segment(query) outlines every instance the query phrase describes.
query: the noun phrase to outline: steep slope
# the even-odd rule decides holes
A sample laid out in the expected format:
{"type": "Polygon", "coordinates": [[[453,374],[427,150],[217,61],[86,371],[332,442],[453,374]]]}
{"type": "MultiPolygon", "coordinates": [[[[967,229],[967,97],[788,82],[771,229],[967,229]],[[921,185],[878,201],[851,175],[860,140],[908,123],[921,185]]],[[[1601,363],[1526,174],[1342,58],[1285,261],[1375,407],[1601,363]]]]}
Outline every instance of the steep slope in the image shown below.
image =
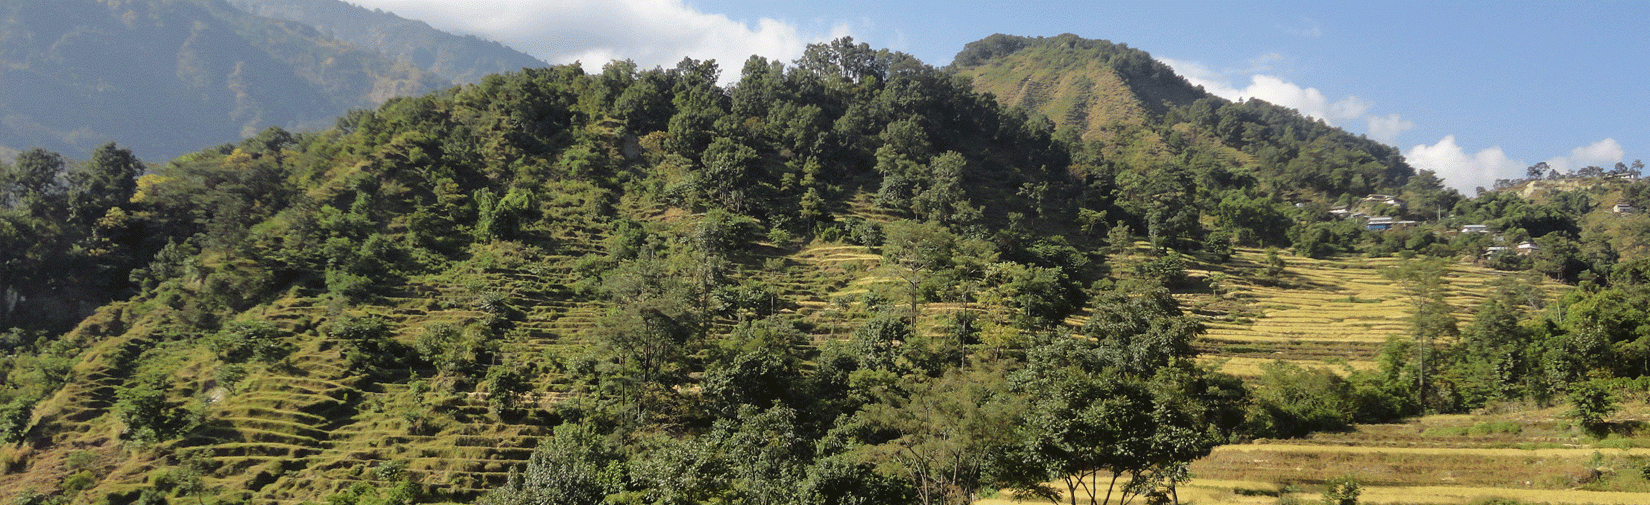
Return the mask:
{"type": "Polygon", "coordinates": [[[167,159],[205,146],[238,140],[272,125],[295,129],[323,127],[348,109],[376,106],[391,97],[425,92],[447,85],[442,78],[412,66],[348,46],[303,25],[251,16],[219,0],[142,0],[111,2],[88,0],[21,0],[0,5],[0,79],[7,91],[0,99],[0,146],[20,150],[38,146],[80,157],[102,143],[115,140],[137,147],[138,154],[147,159],[167,159]]]}
{"type": "Polygon", "coordinates": [[[497,43],[470,36],[458,36],[435,29],[424,22],[402,18],[392,13],[359,7],[340,0],[229,0],[231,4],[257,15],[303,23],[356,46],[373,49],[434,73],[454,83],[475,83],[485,75],[547,65],[540,60],[497,43]]]}
{"type": "Polygon", "coordinates": [[[1160,116],[1171,108],[1185,106],[1206,95],[1144,52],[1102,40],[1085,40],[1069,34],[1047,39],[999,35],[968,44],[956,57],[951,67],[972,80],[978,90],[995,94],[1004,104],[1037,110],[1060,126],[1074,128],[1086,137],[1102,134],[1111,125],[1142,126],[1156,122],[1152,116],[1160,116]]]}
{"type": "Polygon", "coordinates": [[[1398,150],[1302,116],[1295,111],[1254,99],[1236,104],[1195,87],[1144,51],[1102,40],[1088,40],[1069,34],[1052,37],[1018,37],[999,34],[968,44],[948,68],[971,81],[977,89],[994,94],[1004,105],[1032,110],[1056,124],[1063,138],[1087,144],[1086,148],[1128,171],[1150,173],[1165,165],[1183,165],[1197,174],[1212,190],[1255,185],[1275,195],[1315,199],[1393,191],[1404,184],[1415,171],[1404,162],[1398,150]]]}
{"type": "MultiPolygon", "coordinates": [[[[940,303],[908,324],[920,336],[937,338],[956,314],[990,307],[980,325],[1058,324],[1078,306],[1078,283],[1099,271],[1084,252],[1039,233],[1072,228],[1054,217],[1075,213],[1077,188],[1065,181],[1063,156],[1047,135],[946,74],[906,58],[847,44],[839,61],[864,61],[862,82],[817,69],[751,66],[732,96],[716,85],[716,67],[692,61],[677,69],[587,75],[575,67],[533,68],[350,115],[329,131],[291,136],[271,132],[226,148],[199,151],[156,169],[110,212],[130,212],[128,248],[153,251],[130,274],[141,295],[107,307],[61,341],[68,368],[49,395],[8,382],[0,398],[24,420],[7,430],[24,441],[0,450],[0,493],[22,495],[32,490],[75,501],[188,503],[204,496],[263,504],[322,500],[358,486],[421,485],[425,500],[468,500],[500,484],[560,422],[598,412],[631,430],[693,429],[710,415],[698,392],[703,374],[727,368],[732,337],[772,326],[797,367],[822,352],[814,345],[844,339],[894,299],[919,305],[940,301],[909,287],[931,267],[888,267],[873,246],[905,240],[960,241],[947,226],[982,234],[997,222],[1014,222],[1018,231],[968,239],[961,247],[997,266],[970,279],[994,302],[940,303]],[[880,223],[915,215],[935,222],[887,226],[880,223]],[[1034,313],[1023,300],[1047,297],[1048,307],[1034,313]],[[1042,187],[1042,195],[1020,194],[1026,185],[1042,187]]],[[[828,425],[836,406],[809,412],[828,425]]]]}

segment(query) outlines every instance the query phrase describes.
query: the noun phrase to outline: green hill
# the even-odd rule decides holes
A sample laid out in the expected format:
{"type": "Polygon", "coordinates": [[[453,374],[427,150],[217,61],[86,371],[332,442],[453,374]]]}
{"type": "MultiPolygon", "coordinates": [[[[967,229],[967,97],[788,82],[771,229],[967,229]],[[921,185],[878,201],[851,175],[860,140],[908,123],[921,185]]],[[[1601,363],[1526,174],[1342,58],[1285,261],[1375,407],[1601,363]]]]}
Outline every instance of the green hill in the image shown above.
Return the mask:
{"type": "MultiPolygon", "coordinates": [[[[1097,50],[1149,67],[1145,54],[1099,41],[1071,41],[1071,68],[1097,82],[1113,69],[1106,110],[1133,110],[1140,122],[1089,140],[976,89],[978,78],[844,39],[812,46],[792,65],[752,57],[727,89],[715,64],[689,60],[672,69],[640,70],[627,63],[526,69],[348,114],[322,132],[273,130],[146,168],[112,143],[81,164],[35,149],[0,167],[0,373],[0,492],[25,503],[718,503],[964,503],[997,488],[1046,497],[1123,476],[1115,491],[1141,499],[1171,492],[1194,460],[1233,479],[1261,478],[1232,469],[1233,442],[1293,439],[1424,414],[1560,402],[1566,395],[1629,390],[1649,373],[1650,266],[1580,234],[1595,207],[1565,195],[1533,201],[1505,191],[1463,199],[1351,137],[1269,106],[1138,89],[1141,74],[1092,64],[1097,50]],[[1382,231],[1329,213],[1327,205],[1374,188],[1453,209],[1453,217],[1382,231]],[[1212,148],[1171,142],[1177,132],[1220,138],[1221,116],[1258,121],[1229,152],[1270,154],[1208,162],[1212,148]],[[1524,256],[1486,248],[1527,237],[1542,246],[1524,256]],[[1148,133],[1166,141],[1163,158],[1137,157],[1148,133]],[[1273,172],[1305,165],[1328,178],[1291,180],[1273,172]],[[1496,233],[1460,233],[1458,220],[1491,224],[1496,233]]],[[[1004,51],[965,50],[961,63],[1011,59],[1050,39],[993,39],[1004,51]]],[[[1635,424],[1605,415],[1577,420],[1576,432],[1637,438],[1635,424]]],[[[1621,195],[1650,195],[1650,182],[1622,181],[1621,195]]],[[[1414,215],[1383,200],[1362,208],[1414,215]]]]}
{"type": "Polygon", "coordinates": [[[1294,111],[1255,99],[1236,104],[1195,87],[1144,51],[1108,41],[1083,39],[1069,33],[1054,37],[1018,37],[999,34],[968,44],[949,67],[971,80],[976,89],[994,94],[1005,105],[1031,110],[1053,122],[1066,140],[1080,144],[1100,158],[1139,170],[1177,164],[1195,173],[1208,188],[1252,186],[1296,198],[1329,199],[1390,191],[1406,183],[1415,170],[1404,163],[1399,150],[1304,117],[1294,111]]]}

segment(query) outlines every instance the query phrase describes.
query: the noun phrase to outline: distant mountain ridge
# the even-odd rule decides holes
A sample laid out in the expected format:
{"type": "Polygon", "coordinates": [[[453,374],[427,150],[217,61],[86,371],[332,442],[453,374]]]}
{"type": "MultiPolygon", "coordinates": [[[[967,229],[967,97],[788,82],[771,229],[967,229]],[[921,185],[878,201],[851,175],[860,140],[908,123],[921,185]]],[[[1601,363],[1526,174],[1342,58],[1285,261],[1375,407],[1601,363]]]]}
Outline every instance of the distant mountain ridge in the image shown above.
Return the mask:
{"type": "Polygon", "coordinates": [[[134,0],[111,2],[88,0],[16,0],[0,6],[0,77],[6,92],[0,96],[0,147],[16,150],[41,147],[78,158],[108,140],[131,146],[145,159],[161,161],[211,145],[239,140],[272,125],[295,130],[325,127],[349,109],[374,107],[392,97],[420,94],[448,86],[449,81],[411,64],[358,48],[299,23],[253,16],[221,0],[134,0]]]}
{"type": "Polygon", "coordinates": [[[307,24],[343,41],[365,48],[373,49],[435,73],[454,83],[473,83],[490,74],[516,71],[523,68],[549,66],[545,62],[501,44],[476,37],[455,35],[433,28],[423,21],[411,20],[380,10],[371,10],[339,0],[229,0],[230,4],[257,15],[307,24]]]}

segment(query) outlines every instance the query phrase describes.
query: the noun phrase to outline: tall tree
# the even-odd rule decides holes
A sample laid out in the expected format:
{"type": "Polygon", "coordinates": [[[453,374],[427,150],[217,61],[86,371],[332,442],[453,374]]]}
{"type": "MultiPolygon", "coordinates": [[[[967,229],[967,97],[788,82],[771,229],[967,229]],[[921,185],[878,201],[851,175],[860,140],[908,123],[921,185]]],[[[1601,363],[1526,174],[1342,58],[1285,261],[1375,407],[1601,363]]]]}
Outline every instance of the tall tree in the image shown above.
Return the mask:
{"type": "Polygon", "coordinates": [[[922,299],[922,286],[931,274],[950,265],[956,238],[941,224],[932,222],[919,222],[902,220],[888,224],[885,228],[886,237],[883,246],[883,255],[893,274],[904,282],[908,290],[911,313],[913,317],[918,314],[919,304],[922,299]]]}
{"type": "Polygon", "coordinates": [[[91,160],[69,175],[69,203],[71,220],[80,224],[86,224],[101,217],[107,210],[127,204],[137,189],[136,179],[146,168],[130,149],[118,147],[113,141],[96,148],[91,160]]]}
{"type": "Polygon", "coordinates": [[[1383,270],[1383,276],[1398,284],[1411,306],[1411,332],[1417,347],[1418,361],[1418,379],[1417,402],[1427,409],[1430,387],[1427,378],[1429,364],[1428,359],[1434,341],[1441,337],[1451,337],[1459,334],[1457,323],[1445,298],[1445,277],[1447,270],[1444,258],[1417,258],[1406,260],[1399,265],[1383,270]]]}

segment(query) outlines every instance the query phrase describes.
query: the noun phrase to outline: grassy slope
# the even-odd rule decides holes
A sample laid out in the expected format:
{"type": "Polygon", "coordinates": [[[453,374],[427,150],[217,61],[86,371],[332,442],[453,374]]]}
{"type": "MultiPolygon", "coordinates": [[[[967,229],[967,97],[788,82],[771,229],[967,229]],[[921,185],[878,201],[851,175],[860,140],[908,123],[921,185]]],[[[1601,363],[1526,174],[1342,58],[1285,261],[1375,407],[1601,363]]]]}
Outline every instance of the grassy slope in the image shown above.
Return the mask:
{"type": "MultiPolygon", "coordinates": [[[[298,336],[299,349],[286,366],[250,365],[251,375],[232,392],[211,383],[213,358],[201,352],[175,357],[185,391],[212,399],[207,431],[179,443],[206,455],[219,466],[209,484],[226,489],[247,489],[254,503],[292,503],[315,500],[359,482],[374,482],[373,468],[383,461],[405,460],[418,479],[461,500],[499,483],[511,467],[521,464],[547,430],[533,416],[501,418],[488,410],[483,392],[414,391],[408,382],[433,378],[434,370],[411,370],[381,385],[347,375],[340,352],[315,330],[339,315],[326,299],[295,292],[253,312],[298,336]]],[[[1321,260],[1284,256],[1289,265],[1280,285],[1264,286],[1246,279],[1261,259],[1261,251],[1241,250],[1229,264],[1193,266],[1194,285],[1217,279],[1218,290],[1192,289],[1178,295],[1187,309],[1203,317],[1210,330],[1199,344],[1206,361],[1238,375],[1254,375],[1257,363],[1281,358],[1306,365],[1367,367],[1384,338],[1405,333],[1405,301],[1378,273],[1398,260],[1353,258],[1321,260]]],[[[1517,490],[1524,479],[1545,482],[1530,489],[1561,490],[1558,479],[1592,457],[1592,450],[1552,451],[1577,441],[1563,438],[1552,410],[1483,419],[1515,419],[1526,426],[1522,437],[1435,435],[1425,430],[1474,425],[1479,421],[1463,417],[1431,418],[1404,425],[1368,427],[1300,442],[1223,448],[1194,467],[1207,500],[1199,503],[1226,503],[1232,487],[1271,490],[1277,481],[1310,483],[1347,470],[1372,479],[1371,499],[1388,486],[1439,485],[1517,490]],[[1453,483],[1435,475],[1437,471],[1456,471],[1453,483]],[[1522,443],[1548,452],[1517,452],[1522,443]],[[1393,453],[1383,447],[1409,447],[1393,453]]],[[[505,355],[573,350],[606,309],[602,303],[583,300],[570,290],[575,256],[594,251],[599,236],[566,241],[565,249],[548,253],[527,247],[495,245],[442,275],[413,279],[398,293],[348,310],[383,314],[393,320],[398,339],[411,344],[431,323],[463,324],[484,315],[471,304],[483,290],[500,291],[525,314],[504,346],[505,355]]],[[[134,489],[151,477],[144,452],[124,452],[117,441],[121,424],[106,413],[114,400],[108,369],[118,355],[165,347],[164,338],[143,333],[144,315],[121,313],[118,305],[106,309],[80,330],[87,340],[98,334],[122,334],[99,342],[75,373],[86,380],[67,388],[36,413],[42,429],[63,428],[49,450],[32,453],[29,473],[0,478],[0,492],[52,488],[79,466],[67,463],[75,452],[97,453],[110,482],[88,493],[134,489]]],[[[794,315],[808,324],[815,341],[846,337],[868,311],[842,296],[872,289],[896,289],[877,268],[880,257],[866,247],[816,242],[790,249],[771,248],[746,262],[747,275],[762,276],[784,293],[794,315]]],[[[1451,266],[1450,301],[1464,325],[1496,272],[1466,265],[1451,266]]],[[[543,408],[576,393],[551,373],[539,383],[543,408]]],[[[953,306],[930,303],[928,328],[953,306]]],[[[1127,272],[1143,255],[1118,257],[1115,271],[1127,272]]],[[[14,459],[21,448],[0,456],[14,459]]]]}
{"type": "MultiPolygon", "coordinates": [[[[1027,108],[1049,119],[1059,128],[1073,128],[1084,141],[1098,142],[1106,147],[1105,154],[1112,159],[1126,159],[1142,166],[1177,161],[1168,144],[1155,130],[1145,128],[1156,121],[1148,107],[1115,70],[1104,62],[1087,58],[1071,59],[1070,54],[1033,47],[1011,55],[993,59],[982,65],[957,69],[959,74],[970,79],[976,90],[992,94],[1005,106],[1027,108]],[[1123,132],[1140,138],[1124,138],[1123,132]]],[[[1254,161],[1252,156],[1224,145],[1217,139],[1191,125],[1181,124],[1174,127],[1184,141],[1237,166],[1248,166],[1254,161]]]]}

